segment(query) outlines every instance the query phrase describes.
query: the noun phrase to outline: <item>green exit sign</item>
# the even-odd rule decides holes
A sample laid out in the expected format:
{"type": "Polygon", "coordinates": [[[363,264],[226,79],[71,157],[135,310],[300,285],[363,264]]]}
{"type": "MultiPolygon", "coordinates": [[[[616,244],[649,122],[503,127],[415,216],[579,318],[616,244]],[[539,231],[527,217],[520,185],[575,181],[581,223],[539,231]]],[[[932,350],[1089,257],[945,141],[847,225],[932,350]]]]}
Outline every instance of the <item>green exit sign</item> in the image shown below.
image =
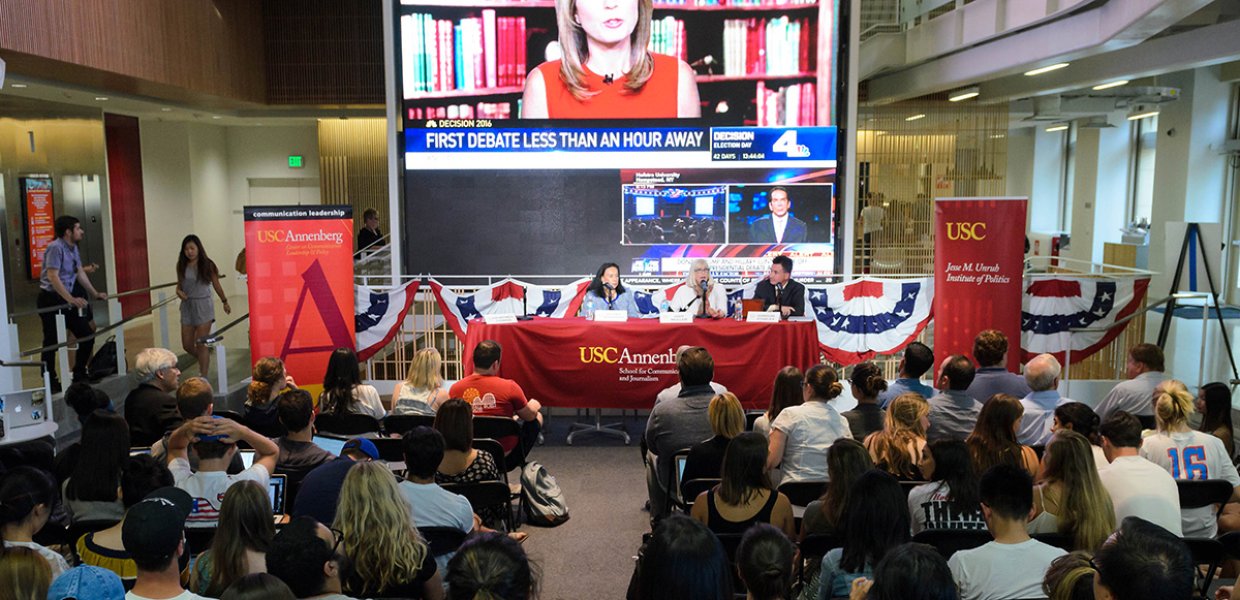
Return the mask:
{"type": "Polygon", "coordinates": [[[304,168],[304,157],[300,155],[288,155],[288,168],[304,168]]]}

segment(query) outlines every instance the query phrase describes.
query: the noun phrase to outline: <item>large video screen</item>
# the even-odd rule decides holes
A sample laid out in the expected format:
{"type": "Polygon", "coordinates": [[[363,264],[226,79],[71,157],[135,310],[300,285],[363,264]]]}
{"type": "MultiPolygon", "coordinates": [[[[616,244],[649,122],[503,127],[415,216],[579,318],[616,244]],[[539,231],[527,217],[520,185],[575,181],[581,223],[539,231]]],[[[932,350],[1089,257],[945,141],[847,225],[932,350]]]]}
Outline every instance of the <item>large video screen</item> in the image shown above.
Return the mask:
{"type": "Polygon", "coordinates": [[[797,278],[826,277],[838,271],[835,245],[840,229],[838,171],[841,84],[843,0],[698,0],[678,3],[637,0],[389,0],[395,2],[394,22],[403,198],[402,250],[406,272],[452,275],[574,275],[592,273],[604,262],[617,262],[625,276],[664,281],[683,276],[692,258],[707,257],[717,278],[761,277],[776,254],[793,256],[797,278]]]}

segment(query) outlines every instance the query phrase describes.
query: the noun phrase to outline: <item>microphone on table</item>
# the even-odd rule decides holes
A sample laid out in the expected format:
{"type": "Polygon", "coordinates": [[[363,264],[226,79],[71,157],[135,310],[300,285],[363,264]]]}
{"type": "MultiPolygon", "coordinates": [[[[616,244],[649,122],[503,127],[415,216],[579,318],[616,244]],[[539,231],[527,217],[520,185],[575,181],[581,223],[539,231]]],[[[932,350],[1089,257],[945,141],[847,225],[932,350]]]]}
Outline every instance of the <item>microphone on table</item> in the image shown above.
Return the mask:
{"type": "Polygon", "coordinates": [[[603,83],[607,85],[611,85],[615,80],[614,76],[612,74],[608,74],[603,77],[603,83]]]}
{"type": "Polygon", "coordinates": [[[602,284],[607,291],[605,299],[607,301],[608,309],[612,310],[614,306],[614,301],[615,299],[613,295],[615,288],[612,284],[605,282],[602,284]]]}
{"type": "Polygon", "coordinates": [[[785,285],[781,283],[774,286],[775,294],[775,298],[776,308],[782,313],[782,290],[785,285]]]}

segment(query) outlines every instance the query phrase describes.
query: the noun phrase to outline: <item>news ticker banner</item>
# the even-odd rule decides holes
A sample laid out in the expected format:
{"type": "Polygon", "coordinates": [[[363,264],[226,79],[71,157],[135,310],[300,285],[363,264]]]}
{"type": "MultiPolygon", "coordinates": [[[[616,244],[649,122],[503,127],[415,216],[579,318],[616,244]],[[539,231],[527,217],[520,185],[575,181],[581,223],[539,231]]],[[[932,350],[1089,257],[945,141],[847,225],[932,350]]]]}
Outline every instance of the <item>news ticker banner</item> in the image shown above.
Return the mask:
{"type": "Polygon", "coordinates": [[[652,165],[672,169],[756,167],[834,167],[837,160],[837,131],[835,127],[724,127],[690,126],[675,120],[638,127],[616,127],[614,120],[602,125],[579,121],[568,127],[565,121],[506,121],[482,119],[442,119],[426,121],[424,127],[411,127],[404,130],[406,170],[479,169],[605,169],[648,168],[652,165]]]}
{"type": "Polygon", "coordinates": [[[41,275],[44,255],[47,245],[55,238],[54,225],[55,218],[52,191],[52,179],[47,176],[32,176],[21,178],[19,183],[22,190],[23,200],[22,205],[28,243],[28,276],[32,279],[39,279],[41,275]]]}
{"type": "Polygon", "coordinates": [[[250,336],[252,363],[269,356],[279,357],[300,386],[318,397],[329,356],[337,347],[355,348],[353,265],[353,218],[351,206],[262,206],[244,208],[246,251],[250,313],[250,336]]]}
{"type": "Polygon", "coordinates": [[[935,201],[935,293],[933,301],[935,352],[939,361],[954,353],[972,357],[973,340],[980,331],[990,329],[1001,330],[1010,342],[1006,365],[1010,371],[1017,371],[1021,361],[1018,341],[1021,337],[1022,286],[1027,198],[944,198],[935,201]]]}

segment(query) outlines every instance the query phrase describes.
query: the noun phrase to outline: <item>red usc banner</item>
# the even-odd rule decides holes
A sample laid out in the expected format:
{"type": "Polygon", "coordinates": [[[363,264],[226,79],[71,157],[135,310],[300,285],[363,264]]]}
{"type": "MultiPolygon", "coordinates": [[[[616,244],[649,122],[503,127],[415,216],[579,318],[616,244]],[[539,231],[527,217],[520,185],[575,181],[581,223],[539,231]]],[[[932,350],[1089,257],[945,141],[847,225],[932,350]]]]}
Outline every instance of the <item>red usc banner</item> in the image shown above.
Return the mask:
{"type": "Polygon", "coordinates": [[[285,362],[287,372],[295,378],[299,386],[307,389],[317,396],[330,352],[341,347],[354,348],[353,225],[351,206],[265,206],[245,208],[245,230],[250,316],[251,355],[253,363],[265,356],[277,356],[285,362]]]}
{"type": "Polygon", "coordinates": [[[977,333],[986,329],[999,329],[1009,340],[1008,369],[1016,372],[1020,363],[1022,284],[1027,199],[1023,198],[979,198],[957,199],[948,198],[935,201],[936,233],[935,242],[934,351],[938,362],[955,353],[972,357],[973,341],[977,333]]]}

